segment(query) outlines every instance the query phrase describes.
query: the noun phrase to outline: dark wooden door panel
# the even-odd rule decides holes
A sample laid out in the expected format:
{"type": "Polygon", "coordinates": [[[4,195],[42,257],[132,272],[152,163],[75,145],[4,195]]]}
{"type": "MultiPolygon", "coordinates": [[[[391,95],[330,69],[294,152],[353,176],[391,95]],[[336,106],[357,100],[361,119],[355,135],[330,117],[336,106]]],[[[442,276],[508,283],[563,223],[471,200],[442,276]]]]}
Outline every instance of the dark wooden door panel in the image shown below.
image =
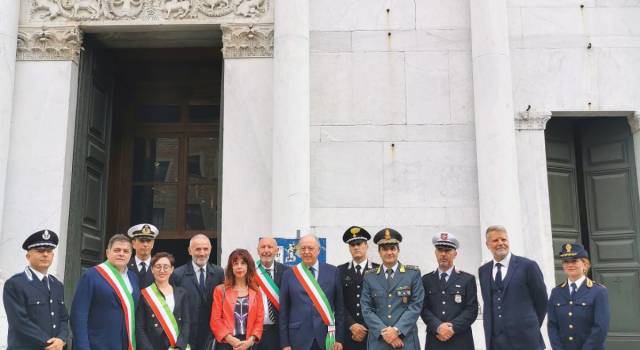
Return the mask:
{"type": "Polygon", "coordinates": [[[72,298],[77,279],[85,269],[101,262],[104,257],[104,241],[106,234],[106,215],[107,183],[110,131],[112,108],[113,75],[108,54],[88,43],[80,58],[79,83],[74,150],[68,235],[69,235],[65,268],[65,286],[68,298],[72,298]]]}

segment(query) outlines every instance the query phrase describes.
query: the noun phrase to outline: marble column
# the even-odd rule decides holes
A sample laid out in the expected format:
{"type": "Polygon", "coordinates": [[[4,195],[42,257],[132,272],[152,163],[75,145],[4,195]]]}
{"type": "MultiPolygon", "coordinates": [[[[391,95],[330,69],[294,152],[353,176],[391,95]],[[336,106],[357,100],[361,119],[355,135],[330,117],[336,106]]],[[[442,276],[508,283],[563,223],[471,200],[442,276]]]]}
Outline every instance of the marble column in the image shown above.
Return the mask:
{"type": "Polygon", "coordinates": [[[308,231],[310,223],[310,124],[309,65],[309,0],[289,0],[276,2],[275,9],[274,45],[273,126],[272,231],[278,235],[293,236],[298,228],[304,233],[308,231]]]}
{"type": "Polygon", "coordinates": [[[222,25],[224,66],[223,109],[222,128],[223,132],[222,161],[222,173],[221,236],[219,253],[223,263],[234,248],[245,248],[253,252],[257,243],[257,236],[270,233],[271,227],[272,146],[273,80],[273,25],[222,25]]]}
{"type": "MultiPolygon", "coordinates": [[[[49,272],[63,279],[69,215],[69,209],[78,80],[78,64],[82,35],[77,26],[49,28],[19,28],[15,70],[12,119],[10,129],[11,135],[5,188],[3,233],[0,249],[1,278],[5,279],[15,273],[23,270],[26,263],[22,243],[26,236],[40,229],[47,228],[59,233],[60,242],[49,272]]],[[[0,323],[0,334],[6,334],[4,319],[0,323]]],[[[6,342],[5,337],[0,342],[6,342]]]]}
{"type": "MultiPolygon", "coordinates": [[[[508,37],[507,10],[505,0],[485,0],[483,1],[470,1],[475,125],[479,196],[480,225],[482,229],[482,241],[484,242],[484,230],[487,226],[498,224],[505,226],[510,233],[511,249],[515,254],[523,254],[525,244],[521,229],[521,219],[517,156],[514,123],[514,111],[512,94],[511,67],[508,37]]],[[[490,257],[490,253],[483,248],[483,256],[487,261],[490,257]]]]}
{"type": "Polygon", "coordinates": [[[0,3],[0,241],[2,238],[3,210],[5,198],[5,187],[7,172],[7,167],[10,139],[10,130],[12,110],[17,38],[20,2],[15,0],[2,0],[0,3]]]}
{"type": "Polygon", "coordinates": [[[520,112],[515,120],[516,136],[518,156],[518,163],[522,216],[522,234],[524,242],[535,242],[535,244],[528,244],[525,249],[526,255],[538,263],[542,271],[549,290],[554,286],[554,259],[550,210],[545,138],[544,130],[547,122],[551,117],[551,112],[532,112],[520,112]]]}

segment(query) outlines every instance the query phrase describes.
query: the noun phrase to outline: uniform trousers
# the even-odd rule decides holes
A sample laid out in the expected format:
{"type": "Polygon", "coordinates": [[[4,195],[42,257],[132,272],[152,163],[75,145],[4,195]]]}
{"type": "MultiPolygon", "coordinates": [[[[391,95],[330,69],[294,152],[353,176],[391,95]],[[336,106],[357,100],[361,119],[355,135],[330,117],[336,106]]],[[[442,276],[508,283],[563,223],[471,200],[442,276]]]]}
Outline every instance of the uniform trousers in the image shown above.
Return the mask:
{"type": "Polygon", "coordinates": [[[280,349],[278,329],[275,325],[271,325],[265,324],[263,326],[263,330],[262,337],[256,347],[259,350],[276,350],[280,349]]]}
{"type": "Polygon", "coordinates": [[[509,341],[505,333],[501,333],[497,335],[493,335],[491,339],[491,345],[489,350],[513,350],[513,347],[511,346],[509,341]]]}

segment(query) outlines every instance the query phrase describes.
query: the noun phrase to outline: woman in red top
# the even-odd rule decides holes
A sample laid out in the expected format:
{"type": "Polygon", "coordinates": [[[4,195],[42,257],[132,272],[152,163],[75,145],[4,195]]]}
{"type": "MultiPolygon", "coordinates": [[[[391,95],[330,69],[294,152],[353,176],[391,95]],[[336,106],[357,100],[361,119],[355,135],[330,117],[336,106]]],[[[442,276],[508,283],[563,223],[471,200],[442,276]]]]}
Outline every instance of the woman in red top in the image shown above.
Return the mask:
{"type": "Polygon", "coordinates": [[[210,323],[211,329],[216,339],[216,350],[244,350],[251,349],[262,337],[264,312],[261,293],[255,279],[256,269],[254,261],[248,251],[244,249],[236,249],[230,254],[225,272],[225,281],[223,285],[218,285],[213,291],[213,302],[210,323]]]}

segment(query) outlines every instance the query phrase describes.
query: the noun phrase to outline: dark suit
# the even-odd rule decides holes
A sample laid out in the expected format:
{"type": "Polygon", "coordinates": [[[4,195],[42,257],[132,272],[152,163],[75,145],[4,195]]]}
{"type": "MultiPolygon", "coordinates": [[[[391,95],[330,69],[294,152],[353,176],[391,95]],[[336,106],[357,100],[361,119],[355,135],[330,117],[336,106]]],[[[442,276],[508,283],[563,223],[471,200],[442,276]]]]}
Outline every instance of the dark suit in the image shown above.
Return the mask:
{"type": "Polygon", "coordinates": [[[205,287],[202,291],[198,284],[198,280],[191,261],[177,268],[171,276],[171,284],[186,289],[188,297],[190,298],[190,308],[189,313],[191,317],[190,324],[190,342],[192,350],[203,350],[212,336],[209,326],[212,306],[213,292],[214,287],[224,282],[224,272],[220,267],[210,263],[207,264],[205,278],[205,287]]]}
{"type": "MultiPolygon", "coordinates": [[[[274,325],[264,325],[262,337],[257,345],[257,350],[268,350],[279,349],[280,345],[280,340],[278,323],[279,319],[279,314],[280,313],[276,312],[276,319],[274,325]]],[[[276,285],[279,287],[281,286],[281,280],[284,272],[290,268],[288,266],[275,261],[273,266],[274,272],[273,279],[276,285]]],[[[268,319],[269,315],[265,313],[264,320],[268,319]]]]}
{"type": "MultiPolygon", "coordinates": [[[[92,267],[83,274],[78,282],[71,310],[71,326],[74,336],[74,350],[115,350],[128,349],[128,337],[123,310],[117,295],[114,290],[105,279],[101,276],[96,267],[92,267]]],[[[139,301],[140,291],[135,273],[126,271],[132,288],[132,295],[135,307],[139,301]]]]}
{"type": "MultiPolygon", "coordinates": [[[[281,348],[289,346],[296,350],[307,350],[314,349],[314,342],[323,349],[328,330],[309,296],[294,274],[293,269],[289,269],[283,273],[280,291],[280,317],[279,321],[281,348]]],[[[340,287],[340,278],[337,267],[320,262],[319,266],[318,283],[325,294],[335,315],[336,341],[342,343],[344,336],[343,314],[344,308],[342,291],[340,287]]]]}
{"type": "Polygon", "coordinates": [[[431,350],[448,349],[457,349],[461,350],[474,349],[474,344],[471,326],[478,314],[478,306],[476,282],[475,277],[471,274],[453,269],[445,285],[441,285],[438,270],[428,273],[421,278],[425,292],[425,296],[421,315],[422,319],[427,326],[425,349],[431,350]],[[445,343],[437,339],[437,329],[443,322],[448,322],[453,325],[454,335],[445,343]]]}
{"type": "Polygon", "coordinates": [[[345,308],[344,319],[345,319],[344,330],[345,337],[343,346],[345,350],[364,350],[367,348],[366,343],[366,338],[361,342],[357,342],[351,338],[352,334],[350,328],[353,324],[358,323],[366,327],[360,304],[360,297],[362,290],[363,277],[365,272],[369,270],[378,268],[379,264],[373,263],[367,260],[367,264],[360,276],[353,266],[353,262],[349,262],[338,266],[343,294],[345,308]]]}
{"type": "Polygon", "coordinates": [[[492,278],[493,260],[487,263],[479,268],[479,276],[484,305],[484,327],[487,350],[509,347],[513,349],[530,350],[539,350],[545,348],[540,328],[546,314],[547,300],[547,293],[542,274],[536,262],[523,257],[517,256],[512,254],[506,275],[503,279],[503,287],[500,291],[492,278]]]}
{"type": "Polygon", "coordinates": [[[604,286],[594,282],[587,278],[578,289],[574,297],[570,295],[569,285],[566,281],[552,290],[548,305],[548,332],[552,350],[604,350],[606,337],[608,332],[610,319],[610,309],[607,290],[604,286]]]}
{"type": "Polygon", "coordinates": [[[68,314],[64,302],[64,287],[54,276],[48,276],[49,290],[29,268],[23,272],[15,275],[6,281],[3,292],[3,304],[7,315],[8,331],[8,349],[43,349],[50,338],[57,337],[67,343],[69,334],[68,327],[68,314]]]}
{"type": "MultiPolygon", "coordinates": [[[[168,349],[170,345],[168,338],[163,329],[157,317],[144,297],[141,297],[136,313],[136,340],[137,350],[149,350],[168,349]]],[[[172,312],[178,326],[179,332],[178,338],[176,342],[176,346],[184,350],[189,343],[189,333],[190,329],[189,324],[190,318],[188,313],[190,308],[189,305],[189,298],[185,289],[180,287],[173,287],[173,294],[175,302],[175,306],[172,312]]]]}
{"type": "Polygon", "coordinates": [[[141,290],[149,286],[154,280],[150,265],[146,267],[146,273],[140,272],[140,267],[136,265],[135,256],[132,256],[128,264],[129,270],[133,272],[137,275],[140,288],[141,290]]]}

